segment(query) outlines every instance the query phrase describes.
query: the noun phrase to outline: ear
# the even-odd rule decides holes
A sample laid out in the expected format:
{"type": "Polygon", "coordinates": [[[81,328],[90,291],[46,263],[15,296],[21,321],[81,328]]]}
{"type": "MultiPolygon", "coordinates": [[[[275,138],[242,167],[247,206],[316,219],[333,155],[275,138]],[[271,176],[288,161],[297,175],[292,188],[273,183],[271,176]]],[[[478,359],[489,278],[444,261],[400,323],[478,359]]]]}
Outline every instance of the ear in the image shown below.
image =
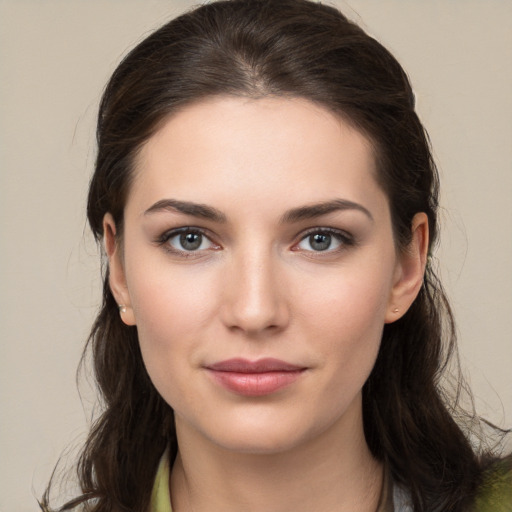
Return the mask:
{"type": "Polygon", "coordinates": [[[428,218],[426,214],[422,212],[416,214],[413,219],[411,227],[412,237],[409,246],[399,254],[396,267],[393,286],[391,292],[385,319],[385,323],[391,323],[397,320],[403,316],[409,308],[417,296],[423,283],[423,279],[426,265],[429,239],[428,218]]]}
{"type": "Polygon", "coordinates": [[[109,262],[109,283],[111,291],[115,299],[119,306],[121,318],[126,325],[132,326],[136,324],[126,280],[122,255],[122,250],[119,241],[116,237],[116,227],[115,222],[111,214],[107,212],[103,219],[104,246],[109,262]]]}

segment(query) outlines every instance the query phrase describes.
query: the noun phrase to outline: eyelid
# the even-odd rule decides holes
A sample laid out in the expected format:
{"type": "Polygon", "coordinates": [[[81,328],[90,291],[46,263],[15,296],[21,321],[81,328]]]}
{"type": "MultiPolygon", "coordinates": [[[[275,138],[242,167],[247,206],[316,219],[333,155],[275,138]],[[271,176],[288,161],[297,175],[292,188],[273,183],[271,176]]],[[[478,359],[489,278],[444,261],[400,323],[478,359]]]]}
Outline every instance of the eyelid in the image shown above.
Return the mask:
{"type": "Polygon", "coordinates": [[[193,226],[181,226],[183,227],[174,228],[167,230],[155,239],[155,243],[163,247],[164,246],[165,251],[169,253],[185,257],[197,257],[203,254],[207,251],[213,250],[217,250],[221,248],[220,244],[213,241],[212,236],[209,231],[199,227],[193,226]],[[211,248],[194,251],[182,251],[173,247],[167,243],[170,239],[184,233],[195,233],[200,234],[209,240],[213,247],[211,248]]]}
{"type": "Polygon", "coordinates": [[[293,251],[302,251],[310,253],[326,254],[330,254],[341,251],[346,248],[356,245],[356,240],[354,236],[345,230],[328,227],[317,226],[317,227],[310,228],[300,233],[298,241],[294,243],[291,249],[293,251]],[[334,237],[341,243],[341,247],[331,250],[319,251],[307,250],[298,248],[298,245],[308,237],[316,233],[330,235],[334,237]]]}
{"type": "Polygon", "coordinates": [[[160,235],[156,239],[157,242],[163,242],[167,240],[173,236],[186,232],[190,232],[199,233],[203,235],[208,237],[208,232],[203,228],[198,227],[194,226],[180,226],[182,227],[171,228],[165,231],[160,235]]]}

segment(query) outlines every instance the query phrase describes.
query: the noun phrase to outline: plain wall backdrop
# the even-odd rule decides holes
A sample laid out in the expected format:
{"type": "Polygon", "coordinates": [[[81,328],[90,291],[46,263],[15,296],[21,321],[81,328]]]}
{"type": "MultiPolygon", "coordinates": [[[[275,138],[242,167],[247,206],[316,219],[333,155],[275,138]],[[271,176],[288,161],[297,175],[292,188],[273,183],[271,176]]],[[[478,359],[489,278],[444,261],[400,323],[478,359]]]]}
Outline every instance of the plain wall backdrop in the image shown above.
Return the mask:
{"type": "MultiPolygon", "coordinates": [[[[84,388],[84,410],[76,388],[75,371],[99,300],[100,266],[97,252],[85,224],[85,197],[95,157],[94,122],[101,90],[123,54],[150,31],[197,2],[161,0],[0,0],[0,410],[0,512],[26,512],[38,510],[34,495],[39,497],[59,455],[71,442],[84,439],[93,393],[84,388]]],[[[442,242],[438,252],[443,276],[458,322],[462,365],[473,386],[478,411],[501,426],[512,427],[512,51],[512,2],[505,0],[347,0],[333,2],[391,50],[409,73],[417,96],[419,113],[430,134],[442,179],[442,242]]]]}

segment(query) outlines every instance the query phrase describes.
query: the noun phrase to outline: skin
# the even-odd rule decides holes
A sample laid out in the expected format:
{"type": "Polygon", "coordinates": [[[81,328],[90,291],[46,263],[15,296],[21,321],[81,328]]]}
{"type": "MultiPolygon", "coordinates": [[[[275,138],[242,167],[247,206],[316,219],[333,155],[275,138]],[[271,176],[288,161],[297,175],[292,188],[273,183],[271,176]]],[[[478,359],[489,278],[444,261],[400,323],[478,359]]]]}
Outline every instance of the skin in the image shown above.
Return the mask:
{"type": "Polygon", "coordinates": [[[135,177],[125,208],[123,237],[116,237],[116,226],[109,213],[104,218],[105,244],[110,263],[111,288],[117,301],[127,307],[121,318],[126,324],[137,326],[144,361],[155,387],[175,411],[179,453],[171,474],[173,511],[343,511],[376,510],[383,470],[370,454],[363,435],[361,390],[374,365],[384,324],[398,319],[407,310],[421,287],[428,241],[427,218],[422,212],[414,216],[411,247],[401,253],[395,246],[387,197],[378,185],[371,143],[363,135],[322,107],[302,99],[217,97],[187,107],[170,118],[143,148],[138,157],[135,177]],[[254,361],[268,356],[305,368],[296,381],[280,390],[261,396],[243,396],[220,386],[205,367],[236,356],[254,361]],[[298,218],[290,213],[302,207],[342,200],[343,208],[318,215],[298,218]],[[185,213],[162,201],[169,200],[205,205],[216,210],[218,218],[206,218],[194,212],[185,213]],[[175,229],[192,227],[203,232],[200,248],[186,251],[175,229]],[[326,241],[327,249],[319,251],[314,232],[326,241]]]}

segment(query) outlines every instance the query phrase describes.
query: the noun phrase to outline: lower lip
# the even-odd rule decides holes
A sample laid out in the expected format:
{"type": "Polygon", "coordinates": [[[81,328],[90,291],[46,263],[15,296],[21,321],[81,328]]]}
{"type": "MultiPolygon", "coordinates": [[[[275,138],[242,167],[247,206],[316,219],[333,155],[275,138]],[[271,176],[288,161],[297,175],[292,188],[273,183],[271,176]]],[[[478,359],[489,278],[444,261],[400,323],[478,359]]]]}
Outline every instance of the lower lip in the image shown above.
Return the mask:
{"type": "Polygon", "coordinates": [[[302,374],[304,370],[290,371],[277,371],[257,373],[243,373],[222,371],[210,370],[210,373],[216,381],[225,388],[234,393],[246,396],[262,396],[274,393],[294,383],[302,374]]]}

